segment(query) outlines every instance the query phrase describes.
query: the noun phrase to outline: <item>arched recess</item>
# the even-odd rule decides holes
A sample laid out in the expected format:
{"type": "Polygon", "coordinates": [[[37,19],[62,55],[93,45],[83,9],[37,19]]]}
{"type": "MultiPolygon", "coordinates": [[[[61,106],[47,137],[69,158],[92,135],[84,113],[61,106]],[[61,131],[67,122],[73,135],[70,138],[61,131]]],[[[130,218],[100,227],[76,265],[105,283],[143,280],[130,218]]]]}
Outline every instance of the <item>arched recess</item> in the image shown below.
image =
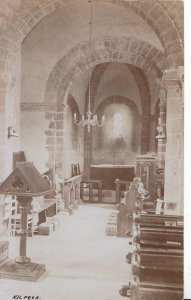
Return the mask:
{"type": "MultiPolygon", "coordinates": [[[[143,71],[148,77],[157,78],[161,78],[165,67],[165,57],[162,52],[145,42],[132,38],[121,38],[105,37],[104,39],[94,40],[93,51],[91,58],[91,66],[95,66],[103,64],[107,65],[110,62],[126,63],[133,65],[132,70],[135,71],[135,67],[143,71]],[[136,52],[132,52],[132,50],[136,45],[136,52]],[[115,49],[113,49],[113,44],[115,43],[115,49]],[[156,54],[150,56],[151,52],[156,54]]],[[[86,42],[71,49],[56,65],[52,71],[47,81],[44,98],[44,102],[55,103],[66,103],[73,79],[81,74],[90,67],[89,44],[86,42]]],[[[146,112],[143,116],[143,128],[144,134],[141,134],[145,147],[141,152],[146,153],[148,150],[148,139],[149,125],[148,121],[150,106],[149,97],[145,97],[143,107],[146,112]]],[[[88,154],[89,162],[91,161],[91,138],[86,145],[85,149],[88,154]]],[[[146,81],[143,77],[139,87],[146,90],[148,89],[146,81]]],[[[95,67],[94,76],[98,77],[104,69],[104,68],[97,71],[95,67]]],[[[86,162],[88,157],[85,156],[86,162]]],[[[94,91],[95,93],[96,87],[94,91]]]]}
{"type": "MultiPolygon", "coordinates": [[[[144,154],[148,152],[150,148],[150,130],[152,121],[150,117],[150,94],[148,85],[144,73],[138,68],[132,65],[126,64],[126,66],[132,73],[135,80],[141,96],[142,115],[141,116],[141,132],[140,134],[141,138],[140,149],[140,153],[144,154]]],[[[108,63],[104,63],[96,66],[95,67],[91,77],[90,85],[91,87],[91,104],[92,112],[96,113],[97,109],[95,102],[95,98],[97,90],[99,83],[102,79],[102,75],[109,65],[108,63]]],[[[87,178],[89,174],[88,169],[91,164],[93,160],[92,155],[93,147],[92,130],[89,134],[86,129],[84,133],[85,134],[84,145],[84,158],[86,162],[86,167],[85,171],[87,178]]],[[[85,109],[84,114],[87,110],[88,98],[88,91],[87,89],[85,104],[85,109]]],[[[118,97],[119,103],[123,103],[122,101],[123,97],[118,97]]],[[[102,119],[101,118],[103,111],[98,118],[102,119]]],[[[102,133],[100,129],[100,137],[102,133]]],[[[124,102],[125,100],[127,98],[124,98],[124,102]]],[[[108,98],[111,99],[113,98],[108,98]]],[[[113,100],[114,101],[115,97],[113,100]]]]}
{"type": "Polygon", "coordinates": [[[139,114],[138,109],[135,103],[130,99],[120,96],[117,95],[106,98],[98,105],[96,111],[98,118],[101,117],[103,113],[105,113],[106,121],[105,125],[100,128],[97,127],[93,128],[93,162],[96,163],[100,163],[103,155],[105,163],[115,163],[134,164],[136,155],[141,152],[141,117],[139,114]],[[113,129],[114,124],[113,120],[116,116],[116,112],[121,117],[122,121],[121,136],[119,137],[114,136],[113,129]]]}
{"type": "MultiPolygon", "coordinates": [[[[109,97],[102,101],[97,108],[95,112],[98,116],[98,120],[103,114],[103,113],[107,106],[111,105],[112,104],[119,104],[127,105],[130,109],[136,118],[135,123],[132,130],[133,130],[132,139],[132,149],[133,151],[137,151],[137,149],[140,145],[140,149],[141,149],[141,143],[139,146],[137,143],[136,136],[137,135],[139,130],[136,127],[136,120],[138,125],[138,122],[140,126],[141,122],[141,117],[139,114],[138,109],[134,101],[125,97],[120,96],[118,95],[114,95],[116,96],[109,97]]],[[[140,140],[141,142],[141,139],[140,140]]]]}

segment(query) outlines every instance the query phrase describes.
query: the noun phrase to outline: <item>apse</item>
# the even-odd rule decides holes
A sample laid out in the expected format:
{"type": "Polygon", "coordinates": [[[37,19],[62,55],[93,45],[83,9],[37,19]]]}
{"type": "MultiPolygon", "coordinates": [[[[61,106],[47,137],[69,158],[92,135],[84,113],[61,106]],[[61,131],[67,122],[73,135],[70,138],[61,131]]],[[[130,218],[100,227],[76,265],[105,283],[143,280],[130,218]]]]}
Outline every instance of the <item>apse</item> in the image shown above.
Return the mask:
{"type": "Polygon", "coordinates": [[[140,117],[136,108],[136,104],[131,103],[127,98],[125,103],[117,103],[118,97],[116,97],[116,103],[111,103],[106,105],[103,110],[101,108],[102,113],[104,113],[106,122],[102,128],[98,128],[94,129],[93,138],[93,162],[96,163],[123,164],[134,164],[136,156],[140,151],[141,140],[140,123],[140,117]]]}

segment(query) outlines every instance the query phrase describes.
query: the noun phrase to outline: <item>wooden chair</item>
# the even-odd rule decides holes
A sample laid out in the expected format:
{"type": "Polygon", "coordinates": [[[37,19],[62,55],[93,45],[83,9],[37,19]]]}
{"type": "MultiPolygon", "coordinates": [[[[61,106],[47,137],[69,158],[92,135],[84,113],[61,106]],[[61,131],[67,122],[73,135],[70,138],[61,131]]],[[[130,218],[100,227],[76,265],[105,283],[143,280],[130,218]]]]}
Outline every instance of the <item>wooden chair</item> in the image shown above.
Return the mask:
{"type": "MultiPolygon", "coordinates": [[[[21,215],[18,210],[18,207],[16,199],[14,198],[11,203],[12,207],[11,212],[12,210],[12,215],[10,217],[9,224],[10,222],[9,227],[11,236],[16,236],[16,235],[20,229],[21,225],[21,215]]],[[[27,217],[27,225],[29,236],[33,236],[33,216],[32,214],[28,214],[27,217]]]]}

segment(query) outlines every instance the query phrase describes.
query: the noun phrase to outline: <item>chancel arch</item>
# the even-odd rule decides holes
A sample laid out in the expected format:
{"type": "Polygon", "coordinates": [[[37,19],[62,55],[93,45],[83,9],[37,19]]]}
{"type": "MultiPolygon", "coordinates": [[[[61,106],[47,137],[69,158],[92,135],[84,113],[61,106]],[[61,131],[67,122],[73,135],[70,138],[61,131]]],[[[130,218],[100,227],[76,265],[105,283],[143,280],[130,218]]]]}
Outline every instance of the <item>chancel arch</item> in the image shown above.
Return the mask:
{"type": "MultiPolygon", "coordinates": [[[[165,63],[165,55],[159,50],[150,45],[149,44],[135,38],[125,38],[105,37],[102,39],[95,39],[93,45],[91,65],[94,66],[98,64],[112,62],[119,62],[131,64],[145,71],[145,73],[152,77],[161,78],[164,71],[165,63]],[[153,55],[149,56],[152,51],[153,55]],[[133,51],[135,47],[136,51],[133,51]]],[[[68,86],[72,84],[73,79],[81,74],[90,67],[90,62],[89,43],[86,42],[80,45],[77,45],[71,50],[61,59],[56,64],[51,72],[47,81],[44,96],[44,101],[51,102],[63,101],[68,89],[68,86]]]]}
{"type": "MultiPolygon", "coordinates": [[[[0,241],[0,278],[36,281],[46,269],[45,265],[33,264],[26,255],[26,239],[28,234],[35,235],[28,244],[35,261],[47,261],[47,271],[40,281],[37,298],[41,297],[52,279],[56,282],[58,300],[70,298],[91,299],[93,293],[96,299],[119,299],[118,291],[122,282],[126,284],[119,292],[125,297],[154,299],[159,296],[165,300],[182,298],[183,281],[182,274],[183,243],[184,135],[184,52],[184,1],[174,0],[0,0],[0,183],[7,178],[6,184],[0,184],[0,241]],[[132,248],[126,258],[132,260],[131,274],[127,274],[127,267],[119,263],[133,237],[137,250],[132,248]],[[21,234],[19,256],[14,261],[8,257],[8,250],[17,244],[17,234],[21,234]],[[100,289],[95,289],[95,281],[97,277],[103,284],[100,289]],[[88,289],[78,289],[82,281],[88,289]],[[1,234],[6,235],[7,242],[1,241],[1,234]],[[149,221],[149,226],[142,226],[142,221],[149,221]],[[154,266],[153,275],[146,272],[154,266]],[[30,166],[32,161],[38,172],[30,166]],[[16,196],[20,205],[17,211],[16,196]],[[159,274],[154,274],[160,264],[159,274]],[[142,238],[146,244],[142,249],[142,238]],[[41,243],[41,251],[36,251],[41,243]],[[108,234],[116,237],[107,238],[108,234]],[[38,175],[38,181],[33,180],[38,175]]],[[[14,295],[15,284],[10,284],[9,294],[14,295]]],[[[2,295],[7,294],[7,287],[2,287],[2,295]]],[[[27,286],[33,290],[31,281],[27,286]]]]}
{"type": "MultiPolygon", "coordinates": [[[[171,1],[161,1],[157,0],[153,1],[132,1],[96,0],[95,3],[110,3],[117,6],[121,6],[126,9],[134,12],[148,23],[152,28],[159,38],[165,50],[165,52],[168,56],[169,66],[175,66],[183,64],[183,26],[182,22],[183,10],[183,2],[181,1],[172,4],[171,1]]],[[[9,65],[14,56],[14,54],[19,48],[24,39],[37,24],[45,18],[58,10],[65,9],[69,6],[82,2],[78,0],[74,1],[59,0],[47,0],[42,3],[36,0],[32,1],[28,1],[24,3],[20,0],[13,4],[11,0],[8,0],[1,5],[2,17],[1,26],[2,30],[1,34],[5,51],[4,55],[5,61],[3,73],[8,75],[9,69],[9,65]],[[9,15],[9,22],[7,22],[7,15],[9,15]]]]}

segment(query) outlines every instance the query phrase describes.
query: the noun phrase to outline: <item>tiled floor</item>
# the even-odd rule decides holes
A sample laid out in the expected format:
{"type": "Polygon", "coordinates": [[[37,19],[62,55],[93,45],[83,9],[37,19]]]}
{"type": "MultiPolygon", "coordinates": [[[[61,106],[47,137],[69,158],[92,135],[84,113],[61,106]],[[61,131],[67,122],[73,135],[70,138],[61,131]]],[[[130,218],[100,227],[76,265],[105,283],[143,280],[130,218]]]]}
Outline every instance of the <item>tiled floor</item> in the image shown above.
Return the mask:
{"type": "MultiPolygon", "coordinates": [[[[28,282],[0,279],[0,300],[8,300],[12,299],[14,295],[40,296],[41,300],[123,300],[118,291],[121,285],[127,283],[130,278],[130,266],[125,263],[125,256],[129,249],[128,240],[124,238],[105,236],[105,230],[106,222],[113,208],[111,205],[103,204],[89,204],[87,205],[80,205],[78,210],[71,216],[70,215],[64,225],[49,236],[36,236],[28,239],[27,254],[33,261],[46,264],[47,272],[36,282],[28,282]]],[[[10,238],[10,258],[18,256],[19,242],[18,238],[10,238]]]]}

